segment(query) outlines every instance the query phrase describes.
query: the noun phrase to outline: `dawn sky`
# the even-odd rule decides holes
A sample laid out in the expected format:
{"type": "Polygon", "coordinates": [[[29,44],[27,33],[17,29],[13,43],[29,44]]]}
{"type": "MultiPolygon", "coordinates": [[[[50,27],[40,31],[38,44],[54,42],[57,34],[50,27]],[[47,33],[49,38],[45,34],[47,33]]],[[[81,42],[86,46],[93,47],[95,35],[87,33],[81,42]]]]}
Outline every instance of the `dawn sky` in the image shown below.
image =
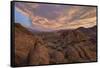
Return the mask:
{"type": "Polygon", "coordinates": [[[79,6],[63,5],[48,4],[32,3],[16,2],[15,5],[15,22],[20,23],[24,26],[28,27],[29,28],[40,30],[52,30],[67,29],[75,29],[81,27],[83,27],[88,28],[93,26],[96,25],[96,7],[83,6],[79,6]]]}

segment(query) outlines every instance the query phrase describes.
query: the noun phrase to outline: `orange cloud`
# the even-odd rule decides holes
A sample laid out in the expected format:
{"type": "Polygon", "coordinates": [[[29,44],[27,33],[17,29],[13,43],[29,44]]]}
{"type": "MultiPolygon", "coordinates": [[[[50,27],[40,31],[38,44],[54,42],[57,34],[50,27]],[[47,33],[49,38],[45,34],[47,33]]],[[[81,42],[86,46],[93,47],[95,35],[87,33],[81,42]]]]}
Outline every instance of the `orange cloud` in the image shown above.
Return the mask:
{"type": "MultiPolygon", "coordinates": [[[[59,15],[54,19],[51,19],[37,15],[33,15],[35,14],[34,11],[38,9],[40,8],[38,7],[42,6],[38,4],[26,3],[22,5],[20,9],[20,7],[16,7],[17,11],[18,11],[27,16],[32,20],[32,24],[46,29],[51,29],[55,30],[62,29],[75,29],[81,27],[83,27],[88,28],[93,26],[96,25],[96,7],[79,6],[71,6],[67,7],[62,10],[58,11],[54,10],[54,14],[55,13],[59,15]]],[[[60,8],[60,4],[58,7],[58,5],[54,7],[60,8]]],[[[54,15],[51,13],[52,16],[56,16],[54,15]]],[[[65,6],[67,6],[66,4],[65,6]]],[[[48,13],[50,13],[49,11],[48,13]]]]}

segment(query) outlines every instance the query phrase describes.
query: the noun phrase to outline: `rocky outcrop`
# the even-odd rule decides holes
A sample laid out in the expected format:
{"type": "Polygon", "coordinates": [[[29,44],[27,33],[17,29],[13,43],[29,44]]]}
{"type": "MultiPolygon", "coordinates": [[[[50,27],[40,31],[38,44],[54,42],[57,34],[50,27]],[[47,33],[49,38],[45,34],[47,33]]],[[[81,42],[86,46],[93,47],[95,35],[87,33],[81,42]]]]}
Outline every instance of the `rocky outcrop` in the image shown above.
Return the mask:
{"type": "Polygon", "coordinates": [[[19,66],[34,65],[51,64],[65,63],[80,62],[85,62],[96,61],[96,40],[97,42],[96,37],[96,29],[95,27],[91,28],[80,28],[73,30],[64,30],[52,32],[38,32],[33,33],[29,31],[24,27],[19,24],[15,24],[15,66],[19,66]],[[89,33],[90,31],[90,35],[89,33]]]}
{"type": "Polygon", "coordinates": [[[15,27],[15,65],[19,66],[24,65],[28,64],[27,63],[27,60],[26,60],[29,52],[31,48],[34,48],[35,41],[36,39],[32,34],[32,33],[26,30],[27,29],[23,27],[19,24],[16,24],[15,27]]]}
{"type": "Polygon", "coordinates": [[[38,39],[37,39],[36,43],[34,47],[35,48],[30,49],[30,53],[28,55],[28,64],[31,65],[36,65],[45,64],[49,64],[49,60],[50,60],[48,52],[48,48],[46,47],[45,46],[45,45],[42,40],[38,39]]]}

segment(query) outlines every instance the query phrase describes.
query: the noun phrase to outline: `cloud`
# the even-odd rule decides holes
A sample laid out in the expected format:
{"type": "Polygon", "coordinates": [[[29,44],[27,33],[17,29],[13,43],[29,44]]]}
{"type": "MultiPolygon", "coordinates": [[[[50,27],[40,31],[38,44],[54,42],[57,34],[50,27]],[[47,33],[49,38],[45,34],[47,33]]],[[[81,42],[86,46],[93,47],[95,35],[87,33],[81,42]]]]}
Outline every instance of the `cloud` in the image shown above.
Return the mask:
{"type": "Polygon", "coordinates": [[[31,3],[27,3],[17,2],[16,4],[16,8],[14,9],[18,9],[16,10],[27,16],[32,20],[32,24],[42,28],[45,29],[50,29],[54,30],[63,29],[75,29],[81,27],[83,27],[88,28],[93,26],[96,25],[96,7],[83,6],[79,6],[63,5],[43,4],[31,3]]]}
{"type": "Polygon", "coordinates": [[[62,29],[75,29],[81,27],[89,28],[90,27],[94,27],[92,26],[96,25],[96,17],[94,17],[86,19],[78,20],[75,21],[64,25],[62,29]],[[66,26],[67,26],[67,27],[66,28],[66,26]]]}
{"type": "Polygon", "coordinates": [[[16,2],[15,5],[15,9],[17,9],[17,11],[18,11],[25,15],[29,17],[34,16],[33,10],[39,6],[40,5],[33,3],[35,4],[31,3],[27,3],[21,2],[16,2]]]}

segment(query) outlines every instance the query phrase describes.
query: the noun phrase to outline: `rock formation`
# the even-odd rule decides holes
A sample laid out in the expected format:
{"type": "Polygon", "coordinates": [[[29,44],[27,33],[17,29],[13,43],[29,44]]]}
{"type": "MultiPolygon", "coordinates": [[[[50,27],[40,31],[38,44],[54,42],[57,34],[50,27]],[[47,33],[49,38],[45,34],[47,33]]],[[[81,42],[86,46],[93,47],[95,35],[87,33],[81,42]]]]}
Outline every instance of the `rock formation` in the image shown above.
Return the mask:
{"type": "Polygon", "coordinates": [[[66,63],[81,62],[85,62],[96,61],[97,56],[96,55],[96,42],[97,44],[96,35],[96,26],[91,28],[80,28],[72,30],[63,30],[52,32],[38,32],[36,33],[28,31],[28,29],[24,27],[17,23],[15,25],[15,66],[19,66],[34,65],[51,64],[66,63]]]}

